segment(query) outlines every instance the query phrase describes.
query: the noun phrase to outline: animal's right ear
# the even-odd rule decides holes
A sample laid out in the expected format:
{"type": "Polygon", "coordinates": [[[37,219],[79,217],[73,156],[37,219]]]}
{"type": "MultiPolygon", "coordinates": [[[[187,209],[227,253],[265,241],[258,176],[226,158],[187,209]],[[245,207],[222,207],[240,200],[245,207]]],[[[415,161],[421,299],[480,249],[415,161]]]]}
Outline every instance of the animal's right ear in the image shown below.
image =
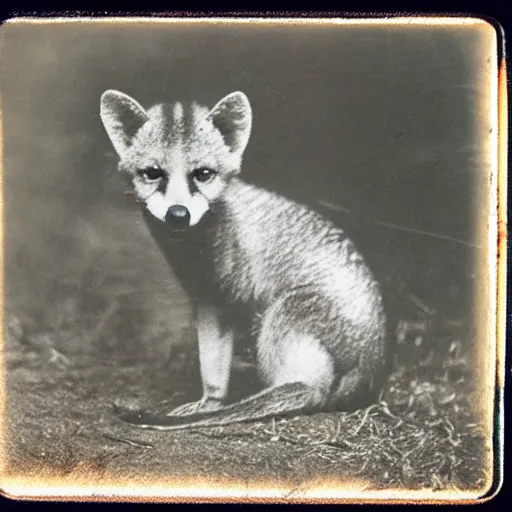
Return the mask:
{"type": "Polygon", "coordinates": [[[148,115],[141,105],[135,100],[123,93],[113,90],[108,90],[101,96],[100,111],[100,115],[105,128],[110,139],[117,153],[121,156],[130,145],[133,138],[136,133],[148,120],[148,115]]]}
{"type": "Polygon", "coordinates": [[[215,127],[219,130],[230,149],[233,153],[241,156],[245,149],[249,139],[252,123],[252,113],[250,104],[246,95],[241,92],[233,92],[218,102],[209,113],[208,117],[213,123],[215,127]]]}

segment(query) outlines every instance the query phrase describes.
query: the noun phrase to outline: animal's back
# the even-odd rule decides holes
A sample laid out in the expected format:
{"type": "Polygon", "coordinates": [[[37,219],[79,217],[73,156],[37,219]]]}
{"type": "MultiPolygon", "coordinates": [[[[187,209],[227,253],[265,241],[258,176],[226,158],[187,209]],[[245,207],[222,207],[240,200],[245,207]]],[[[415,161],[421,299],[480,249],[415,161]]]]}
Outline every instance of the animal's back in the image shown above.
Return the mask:
{"type": "Polygon", "coordinates": [[[290,308],[296,308],[284,314],[295,330],[314,333],[336,361],[338,373],[343,374],[358,366],[377,386],[387,365],[386,342],[386,323],[379,287],[354,245],[341,230],[312,210],[278,195],[237,180],[228,187],[217,212],[220,219],[213,235],[215,274],[220,287],[226,292],[232,301],[251,304],[261,315],[279,299],[286,297],[290,308]]]}
{"type": "Polygon", "coordinates": [[[265,304],[270,302],[283,293],[316,291],[326,299],[351,306],[352,312],[345,310],[343,315],[366,322],[365,312],[380,309],[381,301],[377,283],[352,242],[343,231],[311,209],[276,194],[238,180],[228,188],[220,206],[223,210],[212,237],[218,280],[224,287],[230,281],[233,297],[265,304]],[[243,274],[246,278],[242,285],[236,284],[243,274]]]}

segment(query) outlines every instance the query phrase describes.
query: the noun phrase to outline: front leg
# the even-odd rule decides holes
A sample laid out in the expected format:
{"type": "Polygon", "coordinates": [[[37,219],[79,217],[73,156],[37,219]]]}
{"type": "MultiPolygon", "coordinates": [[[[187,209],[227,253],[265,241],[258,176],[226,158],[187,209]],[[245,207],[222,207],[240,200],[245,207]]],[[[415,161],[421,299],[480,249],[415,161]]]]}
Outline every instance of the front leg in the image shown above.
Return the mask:
{"type": "Polygon", "coordinates": [[[179,415],[190,414],[200,411],[209,411],[221,408],[225,403],[228,393],[233,351],[233,329],[223,324],[221,313],[217,307],[207,304],[200,304],[197,310],[197,328],[201,376],[203,388],[203,397],[197,402],[184,404],[171,411],[168,415],[179,415]]]}

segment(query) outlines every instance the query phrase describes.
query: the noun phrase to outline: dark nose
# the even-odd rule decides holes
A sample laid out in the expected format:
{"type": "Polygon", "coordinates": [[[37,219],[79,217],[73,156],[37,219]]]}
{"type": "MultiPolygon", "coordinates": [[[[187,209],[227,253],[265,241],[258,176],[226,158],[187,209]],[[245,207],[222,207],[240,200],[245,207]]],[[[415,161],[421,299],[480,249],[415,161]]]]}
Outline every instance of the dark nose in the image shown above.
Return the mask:
{"type": "Polygon", "coordinates": [[[171,229],[176,230],[185,230],[189,225],[190,218],[190,214],[188,210],[185,206],[179,205],[172,205],[168,210],[165,218],[165,222],[171,229]]]}

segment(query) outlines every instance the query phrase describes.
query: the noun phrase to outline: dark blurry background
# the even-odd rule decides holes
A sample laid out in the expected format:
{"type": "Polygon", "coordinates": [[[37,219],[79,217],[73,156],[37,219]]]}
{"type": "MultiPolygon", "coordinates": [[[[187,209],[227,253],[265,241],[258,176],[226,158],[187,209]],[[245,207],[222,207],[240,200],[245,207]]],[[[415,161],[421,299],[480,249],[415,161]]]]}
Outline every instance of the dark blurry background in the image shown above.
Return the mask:
{"type": "Polygon", "coordinates": [[[211,106],[227,93],[240,89],[248,95],[254,111],[253,133],[243,162],[244,179],[315,206],[350,233],[382,283],[391,308],[398,318],[439,312],[456,321],[470,323],[475,259],[478,254],[474,217],[476,191],[487,183],[478,109],[487,93],[479,49],[486,32],[471,27],[290,25],[108,24],[69,23],[65,24],[8,24],[2,27],[1,66],[1,93],[4,142],[5,265],[7,309],[33,328],[55,332],[61,348],[72,351],[98,344],[104,348],[140,351],[141,340],[148,351],[162,351],[167,342],[187,337],[190,314],[187,302],[151,241],[132,198],[123,194],[127,186],[116,173],[116,157],[99,119],[99,100],[104,89],[116,88],[136,98],[144,107],[160,101],[195,100],[211,106]],[[446,238],[433,237],[418,231],[431,232],[446,238]]]}

